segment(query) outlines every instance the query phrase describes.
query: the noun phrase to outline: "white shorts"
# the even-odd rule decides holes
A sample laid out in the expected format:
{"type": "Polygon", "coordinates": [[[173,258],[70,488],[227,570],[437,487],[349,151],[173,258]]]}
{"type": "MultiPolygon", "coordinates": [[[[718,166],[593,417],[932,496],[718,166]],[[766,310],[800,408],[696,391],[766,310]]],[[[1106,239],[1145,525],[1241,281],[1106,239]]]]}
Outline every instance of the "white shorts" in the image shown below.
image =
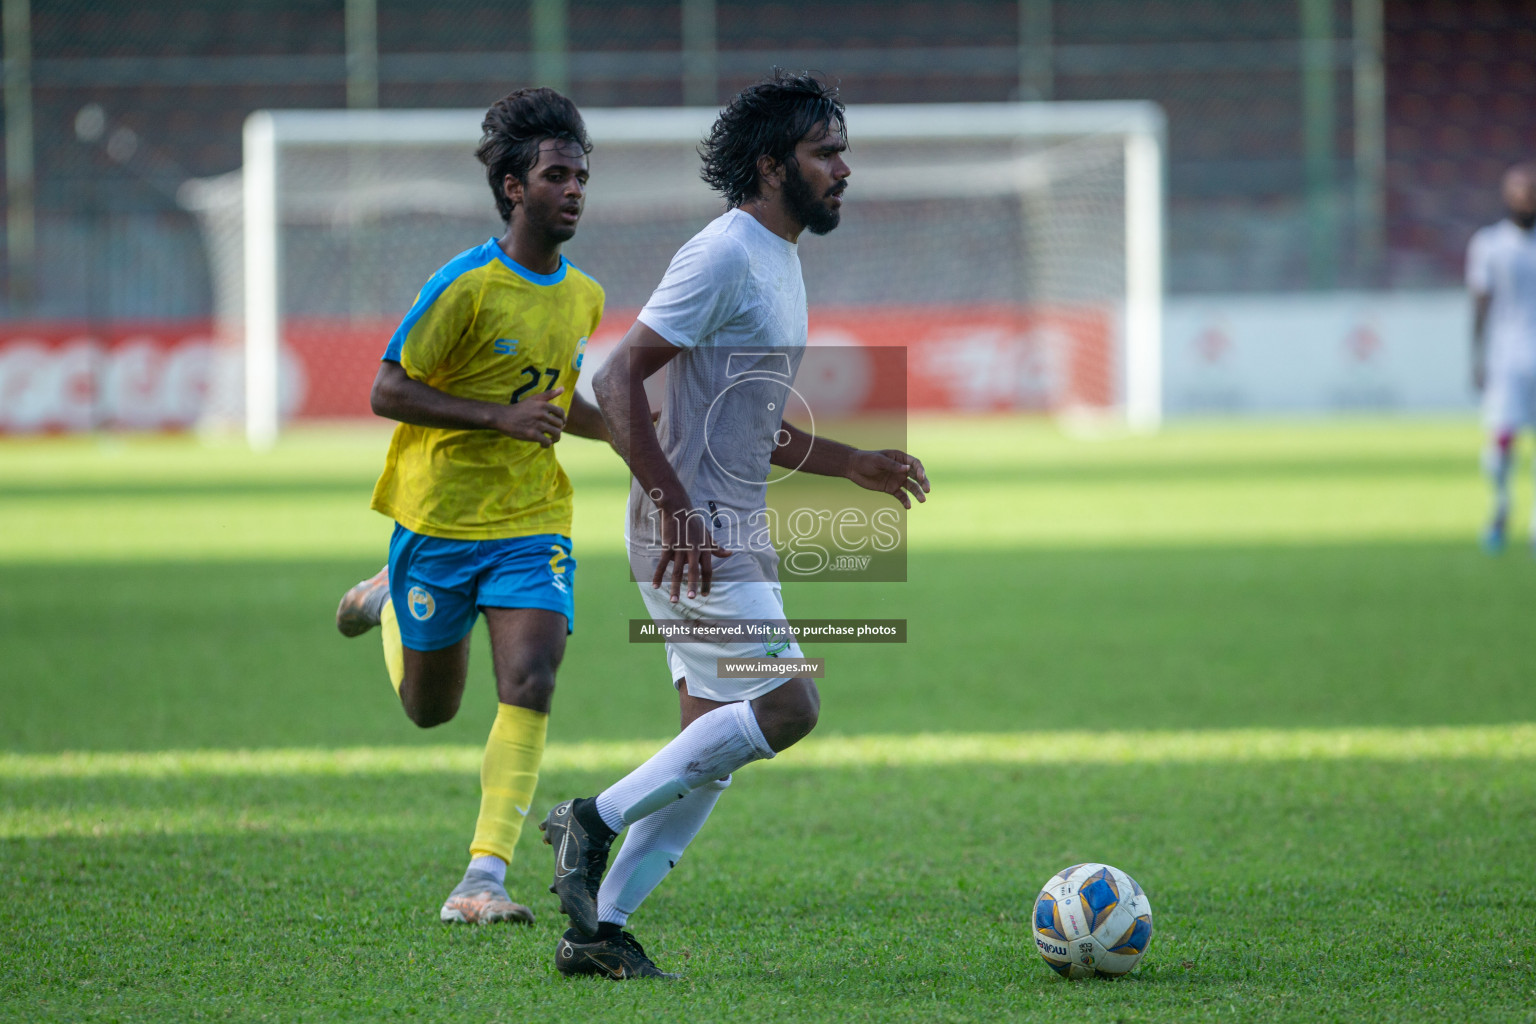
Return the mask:
{"type": "MultiPolygon", "coordinates": [[[[786,643],[743,642],[739,643],[666,643],[665,648],[674,684],[686,679],[690,695],[721,702],[751,700],[777,688],[794,676],[772,677],[719,677],[717,670],[718,658],[804,657],[799,646],[792,638],[786,643]]],[[[637,584],[652,620],[661,623],[680,621],[707,621],[731,619],[771,620],[781,622],[785,619],[780,584],[765,582],[715,582],[709,595],[690,599],[684,593],[676,603],[670,602],[666,583],[658,590],[646,581],[637,584]]]]}
{"type": "Polygon", "coordinates": [[[1524,427],[1536,427],[1536,373],[1503,373],[1489,376],[1485,387],[1483,405],[1485,427],[1492,433],[1514,432],[1524,427]]]}

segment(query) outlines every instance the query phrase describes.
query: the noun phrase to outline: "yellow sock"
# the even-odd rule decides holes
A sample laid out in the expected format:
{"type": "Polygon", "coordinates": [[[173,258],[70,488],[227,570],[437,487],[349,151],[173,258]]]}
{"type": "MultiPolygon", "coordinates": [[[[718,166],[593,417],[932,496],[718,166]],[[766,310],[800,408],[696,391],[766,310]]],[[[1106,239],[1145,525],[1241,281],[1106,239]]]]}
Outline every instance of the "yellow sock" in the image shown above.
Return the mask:
{"type": "Polygon", "coordinates": [[[403,644],[392,600],[386,599],[381,610],[380,620],[384,657],[391,683],[398,697],[403,681],[404,672],[403,655],[403,644]]]}
{"type": "Polygon", "coordinates": [[[481,770],[482,802],[474,838],[470,850],[471,856],[494,855],[510,863],[536,788],[545,743],[548,715],[508,704],[498,704],[498,711],[487,742],[481,770]]]}

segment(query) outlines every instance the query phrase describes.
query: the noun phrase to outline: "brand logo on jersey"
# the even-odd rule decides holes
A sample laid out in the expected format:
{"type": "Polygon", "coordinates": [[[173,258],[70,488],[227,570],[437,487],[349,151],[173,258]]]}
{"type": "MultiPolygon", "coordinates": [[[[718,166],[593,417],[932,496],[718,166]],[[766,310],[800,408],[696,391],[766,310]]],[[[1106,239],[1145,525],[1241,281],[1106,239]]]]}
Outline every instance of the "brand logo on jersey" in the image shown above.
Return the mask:
{"type": "Polygon", "coordinates": [[[435,601],[431,594],[420,586],[413,586],[408,593],[408,605],[411,616],[420,622],[430,619],[435,612],[435,601]]]}
{"type": "Polygon", "coordinates": [[[513,339],[497,339],[494,343],[494,348],[496,353],[504,355],[514,354],[520,341],[513,339]]]}
{"type": "Polygon", "coordinates": [[[577,340],[575,352],[572,364],[572,368],[576,370],[580,370],[583,364],[585,351],[588,341],[588,337],[584,336],[577,340]]]}

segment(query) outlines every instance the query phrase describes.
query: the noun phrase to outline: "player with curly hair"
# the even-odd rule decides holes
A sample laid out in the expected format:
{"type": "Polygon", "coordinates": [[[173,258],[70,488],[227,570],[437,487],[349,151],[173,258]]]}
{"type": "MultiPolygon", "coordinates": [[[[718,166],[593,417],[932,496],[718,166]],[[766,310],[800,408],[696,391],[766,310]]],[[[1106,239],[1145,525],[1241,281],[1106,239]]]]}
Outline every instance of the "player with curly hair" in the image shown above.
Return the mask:
{"type": "Polygon", "coordinates": [[[720,674],[719,658],[801,658],[800,648],[787,633],[774,549],[766,533],[766,483],[770,465],[847,479],[864,488],[889,493],[906,508],[929,488],[921,462],[900,450],[862,451],[816,435],[783,419],[785,402],[807,342],[807,299],[797,246],[803,231],[822,235],[836,228],[849,174],[844,109],[834,90],[813,76],[780,73],[739,93],[719,116],[701,150],[704,179],[726,199],[728,209],[680,249],[637,320],[594,381],[598,403],[633,474],[626,534],[632,572],[651,618],[658,622],[757,620],[779,625],[779,632],[760,643],[668,643],[669,680],[680,698],[681,733],[646,762],[594,797],[562,802],[540,826],[557,854],[554,887],[572,924],[556,947],[558,970],[614,978],[665,977],[624,926],[642,902],[674,867],[740,766],[773,756],[810,733],[818,720],[819,694],[812,679],[791,671],[755,677],[720,674]],[[644,382],[665,366],[667,374],[660,419],[653,427],[644,382]],[[625,842],[604,878],[610,844],[627,827],[625,842]]]}
{"type": "Polygon", "coordinates": [[[561,256],[561,245],[575,235],[587,192],[589,143],[580,113],[569,99],[549,89],[523,89],[499,100],[486,114],[477,151],[506,231],[451,259],[426,284],[389,342],[371,392],[374,413],[398,421],[371,506],[396,521],[386,568],[348,591],[337,612],[338,630],[353,637],[381,624],[389,677],[410,720],[426,729],[454,718],[465,688],[471,630],[482,613],[488,625],[499,706],[482,759],[480,812],[467,869],[439,911],[445,923],[533,922],[533,911],[509,898],[504,877],[535,791],[556,675],[573,622],[572,487],[552,447],[566,434],[609,441],[602,415],[574,392],[587,340],[597,327],[605,304],[602,287],[561,256]]]}

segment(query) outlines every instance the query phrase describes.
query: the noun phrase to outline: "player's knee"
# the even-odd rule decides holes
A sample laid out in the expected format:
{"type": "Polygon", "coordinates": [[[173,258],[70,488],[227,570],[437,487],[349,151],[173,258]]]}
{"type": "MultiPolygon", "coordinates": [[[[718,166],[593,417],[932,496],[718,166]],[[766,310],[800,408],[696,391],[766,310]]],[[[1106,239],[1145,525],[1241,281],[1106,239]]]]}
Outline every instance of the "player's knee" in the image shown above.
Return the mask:
{"type": "Polygon", "coordinates": [[[452,706],[428,703],[415,703],[403,701],[405,711],[412,722],[420,728],[427,729],[446,723],[454,718],[458,709],[456,701],[452,706]]]}
{"type": "Polygon", "coordinates": [[[801,736],[808,735],[815,727],[819,720],[820,701],[819,692],[810,680],[806,680],[796,707],[796,723],[802,731],[801,736]]]}
{"type": "Polygon", "coordinates": [[[811,679],[797,678],[783,685],[770,695],[771,699],[756,707],[759,726],[770,746],[775,752],[782,751],[807,736],[815,727],[818,721],[820,704],[819,693],[811,679]]]}
{"type": "Polygon", "coordinates": [[[796,717],[784,716],[776,718],[770,725],[762,726],[762,731],[771,749],[775,752],[781,752],[804,738],[814,729],[817,716],[813,713],[796,717]]]}
{"type": "Polygon", "coordinates": [[[420,728],[427,729],[446,723],[455,717],[460,703],[459,695],[435,693],[431,687],[424,686],[408,675],[403,681],[400,691],[401,703],[409,719],[420,728]]]}
{"type": "Polygon", "coordinates": [[[532,708],[547,707],[551,700],[555,688],[556,676],[554,665],[538,662],[508,667],[498,678],[498,696],[502,703],[510,703],[532,708]]]}

